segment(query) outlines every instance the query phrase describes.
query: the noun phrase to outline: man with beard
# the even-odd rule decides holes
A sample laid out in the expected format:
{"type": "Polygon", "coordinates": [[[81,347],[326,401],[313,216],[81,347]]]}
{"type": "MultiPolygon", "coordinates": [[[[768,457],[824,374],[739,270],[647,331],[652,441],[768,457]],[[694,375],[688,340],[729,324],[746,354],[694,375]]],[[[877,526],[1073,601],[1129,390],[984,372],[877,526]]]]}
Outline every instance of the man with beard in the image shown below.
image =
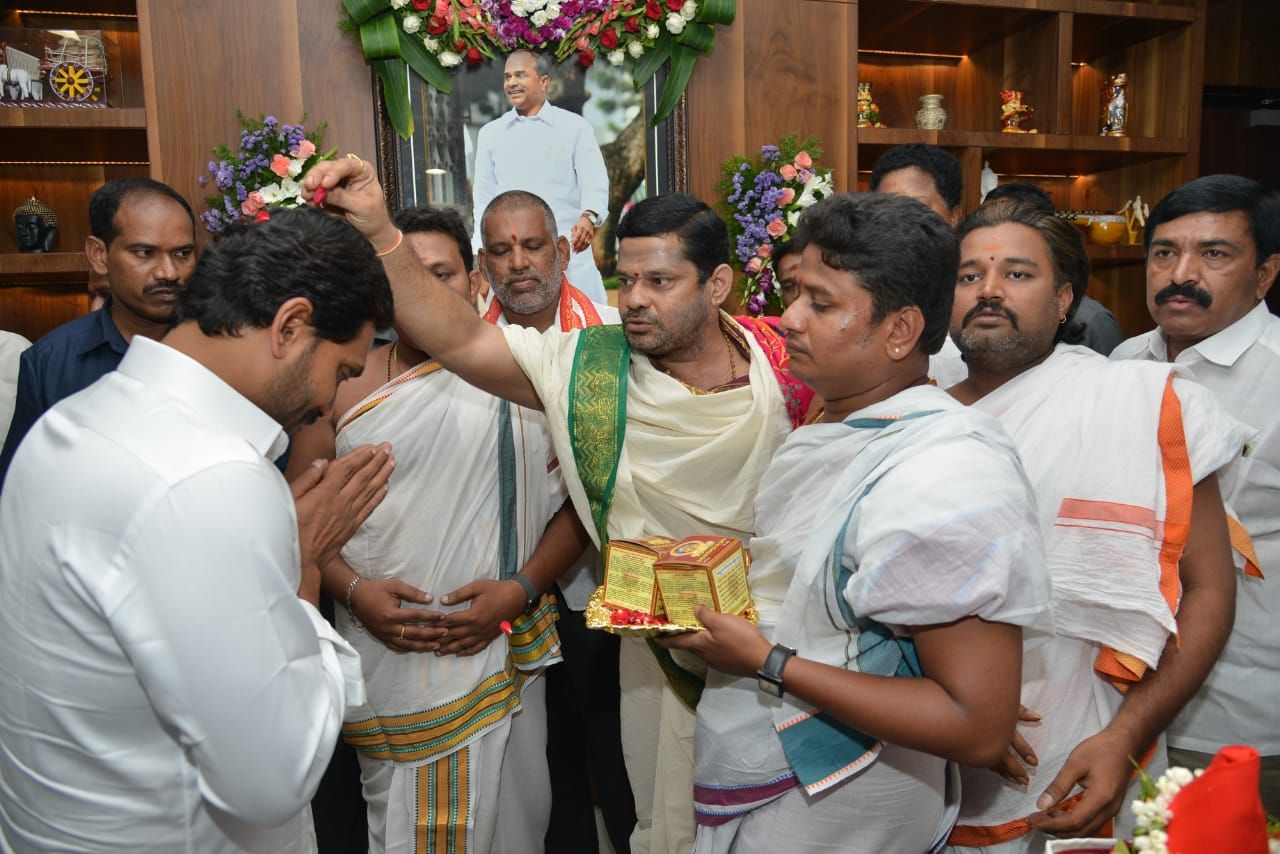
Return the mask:
{"type": "Polygon", "coordinates": [[[194,269],[196,252],[194,215],[185,199],[168,185],[146,178],[127,178],[109,182],[92,194],[89,207],[91,234],[84,244],[92,272],[107,279],[111,290],[103,308],[58,327],[41,338],[21,356],[15,411],[0,456],[0,484],[20,442],[37,419],[56,402],[88,386],[117,367],[134,335],[158,339],[168,331],[179,292],[194,269]]]}
{"type": "Polygon", "coordinates": [[[964,221],[951,334],[964,355],[970,376],[950,390],[956,398],[997,417],[1012,437],[1034,489],[1052,586],[1053,628],[1024,632],[1021,723],[1008,752],[992,769],[965,768],[960,821],[950,838],[952,846],[1004,852],[1041,851],[1046,835],[1097,835],[1136,791],[1126,798],[1136,760],[1156,774],[1166,764],[1160,734],[1204,678],[1227,637],[1234,607],[1231,554],[1216,472],[1238,456],[1250,430],[1223,412],[1206,390],[1169,365],[1112,362],[1084,347],[1067,344],[1088,279],[1088,257],[1079,231],[1049,212],[1005,199],[985,205],[964,221]]]}
{"type": "MultiPolygon", "coordinates": [[[[596,773],[593,788],[589,768],[618,768],[623,762],[619,721],[618,637],[585,628],[584,610],[596,584],[597,550],[591,545],[550,590],[556,597],[562,664],[546,671],[547,737],[552,803],[546,846],[552,851],[594,852],[599,838],[593,801],[597,802],[614,849],[624,850],[636,822],[635,803],[625,774],[596,773]]],[[[499,194],[485,210],[480,226],[485,244],[477,260],[490,292],[480,312],[486,320],[503,327],[510,323],[542,331],[554,326],[562,331],[620,321],[616,308],[593,303],[564,277],[564,256],[568,249],[565,238],[557,238],[554,211],[537,195],[517,190],[499,194]]]]}
{"type": "MultiPolygon", "coordinates": [[[[0,507],[0,656],[0,847],[7,851],[208,851],[303,852],[316,848],[307,805],[329,760],[346,705],[363,701],[358,656],[318,614],[320,567],[331,547],[309,556],[300,538],[290,487],[272,463],[294,431],[332,405],[338,384],[360,372],[375,329],[392,322],[392,293],[367,241],[341,220],[308,210],[278,212],[269,222],[231,230],[204,254],[179,300],[175,326],[160,343],[137,335],[118,368],[84,391],[57,404],[34,426],[16,454],[0,507]]],[[[313,467],[305,479],[323,501],[346,505],[361,521],[381,499],[393,462],[386,447],[364,451],[381,462],[349,480],[330,478],[341,463],[313,467]]]]}
{"type": "MultiPolygon", "coordinates": [[[[511,325],[500,329],[485,324],[423,273],[386,214],[381,190],[368,166],[351,159],[317,166],[305,179],[308,194],[324,186],[328,202],[342,209],[380,251],[401,305],[401,331],[466,380],[513,402],[544,411],[573,505],[598,546],[612,538],[713,533],[746,539],[753,528],[752,500],[773,450],[804,417],[812,394],[788,373],[782,340],[769,326],[731,318],[718,309],[732,285],[727,228],[707,205],[679,193],[648,199],[635,205],[619,225],[619,305],[624,327],[599,326],[557,335],[511,325]]],[[[692,710],[701,691],[701,675],[677,665],[666,651],[631,639],[623,641],[621,657],[623,746],[639,819],[632,850],[685,851],[692,845],[692,710]]]]}
{"type": "MultiPolygon", "coordinates": [[[[543,595],[582,553],[588,539],[566,499],[542,414],[520,409],[467,384],[403,338],[369,352],[364,375],[341,389],[331,416],[300,434],[290,465],[295,469],[362,444],[389,442],[396,448],[398,466],[385,501],[323,572],[325,590],[339,603],[338,629],[361,654],[369,702],[348,716],[343,735],[359,752],[371,852],[402,851],[449,838],[466,850],[524,852],[545,834],[552,802],[548,778],[545,670],[560,659],[553,599],[543,595]],[[424,808],[415,793],[429,793],[438,808],[424,808]],[[498,631],[504,620],[513,626],[509,637],[498,631]]],[[[548,327],[555,319],[567,246],[541,207],[522,195],[493,203],[483,225],[501,227],[489,280],[499,298],[515,296],[518,305],[548,327]]],[[[467,302],[475,299],[471,252],[464,224],[456,212],[423,206],[402,211],[395,219],[428,275],[467,302]]],[[[565,329],[600,320],[580,292],[565,320],[565,329]]]]}
{"type": "MultiPolygon", "coordinates": [[[[499,193],[515,189],[533,192],[553,209],[557,224],[556,234],[568,238],[571,253],[565,271],[569,280],[596,302],[606,302],[606,295],[591,247],[595,231],[608,213],[609,183],[608,171],[592,127],[582,116],[548,103],[550,61],[547,55],[518,49],[507,56],[503,76],[504,92],[513,109],[482,127],[477,138],[472,210],[480,217],[499,193]]],[[[478,223],[473,244],[479,250],[485,238],[478,223]]]]}
{"type": "Polygon", "coordinates": [[[1249,744],[1263,754],[1263,799],[1268,812],[1280,815],[1280,683],[1276,671],[1280,653],[1280,581],[1270,574],[1280,570],[1280,354],[1280,319],[1269,313],[1264,299],[1280,268],[1280,192],[1233,174],[1200,178],[1173,191],[1156,206],[1146,228],[1148,305],[1158,329],[1121,344],[1112,357],[1169,363],[1189,369],[1230,413],[1259,431],[1248,455],[1223,475],[1223,495],[1243,526],[1232,530],[1232,544],[1243,543],[1246,530],[1256,550],[1256,562],[1268,580],[1247,573],[1236,576],[1236,621],[1222,655],[1198,693],[1169,729],[1171,764],[1203,769],[1222,745],[1249,744]]]}

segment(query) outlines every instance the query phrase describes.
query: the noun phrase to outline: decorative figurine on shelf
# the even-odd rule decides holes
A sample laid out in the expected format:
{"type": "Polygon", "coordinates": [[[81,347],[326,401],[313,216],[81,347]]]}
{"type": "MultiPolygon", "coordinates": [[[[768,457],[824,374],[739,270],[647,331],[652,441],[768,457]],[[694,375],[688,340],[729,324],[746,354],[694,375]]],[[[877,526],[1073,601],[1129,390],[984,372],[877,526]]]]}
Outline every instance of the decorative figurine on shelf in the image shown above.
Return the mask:
{"type": "Polygon", "coordinates": [[[947,113],[940,103],[944,97],[940,94],[927,94],[920,97],[921,107],[915,116],[916,128],[924,130],[943,130],[947,119],[947,113]]]}
{"type": "Polygon", "coordinates": [[[57,217],[51,209],[33,195],[16,208],[13,215],[16,239],[19,251],[31,253],[46,253],[52,251],[57,232],[57,217]]]}
{"type": "Polygon", "coordinates": [[[880,112],[872,97],[871,91],[872,83],[868,82],[862,82],[858,84],[857,97],[857,127],[862,128],[872,127],[877,128],[885,127],[880,121],[880,112]]]}
{"type": "Polygon", "coordinates": [[[1003,133],[1038,133],[1036,129],[1026,129],[1021,126],[1030,121],[1035,109],[1022,103],[1022,90],[1001,90],[1001,120],[1003,133]]]}
{"type": "Polygon", "coordinates": [[[984,161],[984,164],[980,174],[980,202],[985,200],[988,194],[998,186],[998,176],[990,166],[989,162],[984,161]]]}
{"type": "Polygon", "coordinates": [[[1127,91],[1127,74],[1121,72],[1111,77],[1103,88],[1105,101],[1102,118],[1103,123],[1099,135],[1120,137],[1127,136],[1127,120],[1128,114],[1127,91]]]}
{"type": "Polygon", "coordinates": [[[1124,216],[1127,233],[1127,241],[1129,245],[1136,245],[1141,242],[1143,229],[1150,212],[1149,206],[1144,202],[1139,194],[1133,199],[1128,201],[1118,213],[1124,216]]]}

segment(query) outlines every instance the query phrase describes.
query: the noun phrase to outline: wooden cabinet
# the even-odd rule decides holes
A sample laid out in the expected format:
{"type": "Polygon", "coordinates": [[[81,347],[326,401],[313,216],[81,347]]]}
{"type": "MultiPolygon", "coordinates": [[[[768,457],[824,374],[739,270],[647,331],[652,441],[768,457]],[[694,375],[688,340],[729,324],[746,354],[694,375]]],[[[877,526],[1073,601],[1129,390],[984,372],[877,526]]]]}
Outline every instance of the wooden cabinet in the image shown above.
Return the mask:
{"type": "MultiPolygon", "coordinates": [[[[357,42],[338,31],[342,5],[335,0],[49,0],[24,4],[0,0],[0,28],[102,30],[119,48],[120,62],[110,72],[119,77],[121,96],[110,109],[0,108],[0,327],[33,338],[86,311],[88,267],[82,248],[89,233],[87,203],[93,191],[110,179],[134,175],[154,177],[181,192],[199,213],[205,192],[198,184],[214,145],[238,140],[237,108],[250,115],[273,114],[290,123],[306,116],[309,129],[327,123],[326,145],[375,156],[372,81],[357,42]],[[55,253],[17,253],[10,212],[32,193],[54,209],[60,223],[55,253]]],[[[197,240],[208,237],[198,223],[197,240]]]]}
{"type": "MultiPolygon", "coordinates": [[[[867,189],[873,163],[888,147],[909,142],[926,142],[949,149],[960,159],[965,173],[964,210],[978,205],[980,170],[987,161],[1004,182],[1027,180],[1048,190],[1060,209],[1117,210],[1137,193],[1152,204],[1177,185],[1197,175],[1205,24],[1205,0],[1130,2],[1112,0],[739,0],[738,20],[718,38],[716,51],[698,66],[689,90],[690,178],[693,193],[713,199],[722,159],[752,150],[789,132],[820,136],[841,190],[867,189]],[[1103,84],[1111,73],[1128,73],[1130,109],[1127,138],[1100,137],[1103,84]],[[1032,134],[1000,133],[1000,90],[1018,88],[1035,111],[1032,134]],[[913,121],[924,94],[941,94],[948,118],[944,131],[917,131],[913,121]],[[884,128],[856,128],[857,83],[870,81],[884,128]]],[[[1095,271],[1090,293],[1112,309],[1128,334],[1152,327],[1145,305],[1141,247],[1090,246],[1095,271]]]]}

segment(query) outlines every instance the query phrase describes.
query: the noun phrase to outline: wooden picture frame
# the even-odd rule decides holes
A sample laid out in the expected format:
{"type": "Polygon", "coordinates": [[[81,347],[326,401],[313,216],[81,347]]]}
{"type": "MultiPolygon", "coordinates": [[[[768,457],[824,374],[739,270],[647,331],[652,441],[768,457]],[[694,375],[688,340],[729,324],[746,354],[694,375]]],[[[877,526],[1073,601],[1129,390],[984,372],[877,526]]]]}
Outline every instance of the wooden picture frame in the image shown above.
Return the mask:
{"type": "MultiPolygon", "coordinates": [[[[456,120],[447,110],[457,111],[457,97],[436,92],[409,71],[415,130],[408,141],[400,138],[390,123],[380,79],[372,74],[372,94],[376,108],[375,136],[379,174],[392,214],[410,205],[428,203],[444,204],[461,210],[470,228],[477,212],[472,211],[469,182],[464,195],[459,175],[452,180],[452,192],[438,192],[421,174],[421,154],[433,143],[430,136],[432,124],[456,120]]],[[[642,93],[644,109],[641,119],[645,156],[643,184],[646,196],[689,190],[688,113],[687,96],[682,96],[671,116],[656,127],[649,127],[642,117],[651,115],[665,79],[664,69],[647,83],[642,93]]],[[[614,231],[626,199],[619,199],[611,189],[610,209],[597,234],[595,249],[602,275],[611,277],[616,241],[614,231]]],[[[456,116],[460,128],[464,117],[456,116]]],[[[452,160],[459,158],[455,149],[452,160]]],[[[500,70],[500,63],[491,63],[500,70]]]]}

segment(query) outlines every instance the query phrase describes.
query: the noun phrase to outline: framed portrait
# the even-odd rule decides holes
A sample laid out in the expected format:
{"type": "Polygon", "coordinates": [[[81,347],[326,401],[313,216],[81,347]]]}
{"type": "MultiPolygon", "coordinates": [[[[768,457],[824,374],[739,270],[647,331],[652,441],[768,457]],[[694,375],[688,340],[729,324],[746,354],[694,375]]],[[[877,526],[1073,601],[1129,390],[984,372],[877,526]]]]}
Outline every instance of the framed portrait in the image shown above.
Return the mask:
{"type": "MultiPolygon", "coordinates": [[[[639,90],[634,87],[629,69],[598,62],[585,70],[572,58],[552,67],[547,102],[583,116],[593,129],[609,174],[609,208],[595,234],[592,248],[598,269],[608,284],[616,265],[616,224],[628,205],[649,196],[688,189],[686,105],[684,97],[668,119],[652,128],[647,124],[664,82],[665,68],[639,90]]],[[[373,78],[378,120],[377,135],[380,173],[392,211],[419,204],[449,206],[461,211],[472,233],[480,212],[473,209],[472,181],[474,176],[476,139],[481,127],[512,109],[503,90],[503,62],[501,57],[478,66],[461,69],[454,77],[453,91],[445,95],[408,70],[410,97],[415,131],[407,141],[397,136],[388,119],[379,81],[373,78]]]]}

